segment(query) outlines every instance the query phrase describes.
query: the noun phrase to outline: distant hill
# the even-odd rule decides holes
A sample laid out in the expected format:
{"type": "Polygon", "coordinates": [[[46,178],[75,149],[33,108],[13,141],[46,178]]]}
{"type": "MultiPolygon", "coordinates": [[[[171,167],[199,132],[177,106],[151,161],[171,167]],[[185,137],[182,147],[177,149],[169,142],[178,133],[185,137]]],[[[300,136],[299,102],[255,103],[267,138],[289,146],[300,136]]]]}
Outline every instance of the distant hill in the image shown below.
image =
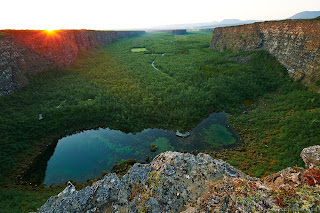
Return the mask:
{"type": "Polygon", "coordinates": [[[305,11],[298,13],[288,18],[289,19],[312,19],[316,18],[320,16],[320,11],[305,11]]]}
{"type": "Polygon", "coordinates": [[[222,27],[229,26],[233,26],[246,24],[250,24],[256,22],[260,22],[263,20],[244,20],[244,21],[237,19],[224,19],[223,21],[219,22],[214,22],[210,24],[204,24],[200,26],[199,25],[199,29],[210,28],[222,27]]]}
{"type": "Polygon", "coordinates": [[[247,20],[243,21],[238,19],[225,19],[220,22],[215,21],[206,23],[202,23],[184,24],[166,25],[154,27],[147,29],[148,30],[163,30],[182,29],[205,29],[218,27],[231,26],[239,25],[248,24],[256,22],[260,22],[260,20],[247,20]]]}
{"type": "Polygon", "coordinates": [[[225,19],[223,20],[219,23],[220,25],[223,24],[236,24],[241,23],[246,21],[242,21],[238,19],[225,19]]]}

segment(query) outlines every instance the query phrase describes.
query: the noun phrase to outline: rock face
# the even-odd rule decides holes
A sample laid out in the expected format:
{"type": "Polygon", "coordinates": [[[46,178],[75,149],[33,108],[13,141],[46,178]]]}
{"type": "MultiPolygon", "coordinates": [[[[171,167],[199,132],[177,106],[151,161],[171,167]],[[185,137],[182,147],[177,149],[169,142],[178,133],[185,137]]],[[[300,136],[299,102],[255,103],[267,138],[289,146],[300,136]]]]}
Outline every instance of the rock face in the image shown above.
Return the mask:
{"type": "Polygon", "coordinates": [[[129,31],[125,32],[107,31],[70,30],[64,30],[51,32],[47,31],[21,30],[7,30],[3,31],[0,31],[0,96],[7,95],[24,86],[28,83],[27,75],[36,73],[57,67],[61,67],[69,66],[77,57],[80,50],[89,49],[89,48],[107,44],[118,38],[127,37],[143,33],[142,31],[129,31]]]}
{"type": "Polygon", "coordinates": [[[302,168],[289,168],[267,177],[262,180],[248,176],[221,160],[216,160],[205,154],[192,155],[174,152],[159,153],[150,164],[136,164],[120,179],[114,174],[108,174],[101,180],[94,183],[91,187],[87,187],[79,191],[69,182],[67,187],[59,194],[50,198],[40,209],[39,213],[52,212],[183,212],[187,213],[200,212],[262,212],[288,210],[297,211],[301,210],[312,211],[320,207],[319,201],[320,197],[320,180],[316,172],[320,173],[319,169],[310,171],[302,168]],[[312,185],[305,184],[306,176],[308,181],[312,185]]]}
{"type": "Polygon", "coordinates": [[[245,51],[261,49],[267,50],[270,53],[287,68],[289,75],[296,80],[302,80],[303,83],[319,93],[320,91],[320,20],[310,20],[296,21],[292,20],[257,23],[247,25],[227,27],[215,28],[214,31],[211,44],[211,48],[221,51],[228,49],[235,51],[245,51]]]}
{"type": "Polygon", "coordinates": [[[177,212],[185,209],[186,203],[196,203],[198,198],[202,196],[207,189],[209,183],[221,180],[225,177],[245,177],[244,173],[232,167],[224,161],[212,159],[209,155],[201,154],[197,156],[175,152],[167,152],[159,155],[149,164],[136,164],[119,180],[117,176],[113,174],[106,175],[102,180],[97,182],[92,186],[79,191],[75,190],[74,186],[70,182],[65,190],[58,195],[49,199],[41,208],[39,212],[82,212],[103,211],[109,208],[116,212],[137,212],[145,210],[149,210],[153,212],[177,212]]]}

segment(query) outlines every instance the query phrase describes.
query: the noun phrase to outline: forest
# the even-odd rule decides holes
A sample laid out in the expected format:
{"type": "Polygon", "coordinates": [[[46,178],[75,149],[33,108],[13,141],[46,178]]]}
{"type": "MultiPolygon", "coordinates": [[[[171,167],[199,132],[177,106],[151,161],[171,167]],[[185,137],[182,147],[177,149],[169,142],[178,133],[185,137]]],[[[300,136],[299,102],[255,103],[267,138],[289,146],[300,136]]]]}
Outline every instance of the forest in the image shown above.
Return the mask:
{"type": "Polygon", "coordinates": [[[68,68],[59,68],[31,76],[29,85],[9,96],[0,97],[0,186],[0,206],[13,212],[22,212],[35,211],[51,196],[62,190],[64,186],[49,187],[42,186],[31,186],[23,180],[23,175],[37,158],[49,148],[54,146],[61,137],[84,130],[104,127],[135,133],[147,128],[159,128],[184,132],[191,129],[211,113],[224,111],[230,115],[230,123],[240,136],[241,146],[227,150],[207,152],[214,157],[220,158],[248,174],[260,177],[280,170],[290,166],[304,166],[299,156],[303,148],[320,143],[320,94],[312,92],[298,82],[293,82],[287,74],[287,70],[266,51],[255,51],[235,53],[230,50],[220,52],[209,48],[212,32],[206,31],[193,31],[183,35],[174,35],[170,33],[149,33],[139,36],[121,39],[102,47],[81,52],[78,59],[68,68]],[[243,103],[248,99],[254,101],[250,106],[243,103]],[[43,119],[39,121],[39,114],[43,114],[43,119]],[[140,48],[144,51],[132,51],[140,48]]]}

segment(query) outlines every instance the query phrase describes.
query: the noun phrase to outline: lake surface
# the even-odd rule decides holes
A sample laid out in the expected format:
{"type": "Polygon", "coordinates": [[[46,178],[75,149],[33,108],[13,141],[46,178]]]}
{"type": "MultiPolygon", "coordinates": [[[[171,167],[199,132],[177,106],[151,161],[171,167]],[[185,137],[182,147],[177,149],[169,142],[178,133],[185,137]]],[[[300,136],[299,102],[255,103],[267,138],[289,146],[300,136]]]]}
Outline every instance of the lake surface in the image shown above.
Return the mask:
{"type": "Polygon", "coordinates": [[[147,154],[152,159],[158,154],[169,150],[174,151],[203,152],[209,150],[215,150],[235,146],[237,140],[237,136],[227,122],[228,116],[225,112],[212,114],[190,131],[190,136],[185,138],[177,137],[175,131],[171,131],[159,129],[146,129],[139,133],[134,134],[121,132],[120,130],[102,129],[84,131],[70,136],[65,137],[59,140],[51,157],[47,164],[43,183],[48,186],[62,184],[69,180],[80,182],[84,182],[90,179],[100,177],[104,171],[111,170],[114,164],[126,159],[134,158],[138,162],[145,161],[147,154]],[[151,145],[156,145],[159,149],[155,152],[150,152],[151,145]]]}

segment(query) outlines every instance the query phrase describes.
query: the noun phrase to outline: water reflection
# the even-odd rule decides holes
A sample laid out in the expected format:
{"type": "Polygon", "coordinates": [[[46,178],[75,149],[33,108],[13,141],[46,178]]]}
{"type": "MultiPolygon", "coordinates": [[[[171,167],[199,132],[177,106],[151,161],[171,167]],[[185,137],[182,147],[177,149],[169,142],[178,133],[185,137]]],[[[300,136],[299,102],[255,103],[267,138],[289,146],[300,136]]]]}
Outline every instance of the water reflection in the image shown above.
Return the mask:
{"type": "Polygon", "coordinates": [[[105,129],[91,130],[85,131],[60,139],[50,160],[48,161],[44,180],[44,184],[48,186],[64,183],[69,180],[83,182],[89,179],[101,176],[102,172],[111,169],[114,164],[123,160],[134,158],[137,162],[145,160],[145,156],[149,155],[151,159],[160,152],[169,151],[189,151],[187,152],[197,151],[197,152],[234,146],[236,142],[236,136],[227,122],[227,114],[222,112],[212,114],[190,131],[190,136],[185,138],[177,137],[175,131],[170,131],[159,129],[148,129],[136,134],[122,132],[118,130],[105,129]],[[156,145],[159,149],[155,152],[150,152],[151,145],[156,145]]]}

